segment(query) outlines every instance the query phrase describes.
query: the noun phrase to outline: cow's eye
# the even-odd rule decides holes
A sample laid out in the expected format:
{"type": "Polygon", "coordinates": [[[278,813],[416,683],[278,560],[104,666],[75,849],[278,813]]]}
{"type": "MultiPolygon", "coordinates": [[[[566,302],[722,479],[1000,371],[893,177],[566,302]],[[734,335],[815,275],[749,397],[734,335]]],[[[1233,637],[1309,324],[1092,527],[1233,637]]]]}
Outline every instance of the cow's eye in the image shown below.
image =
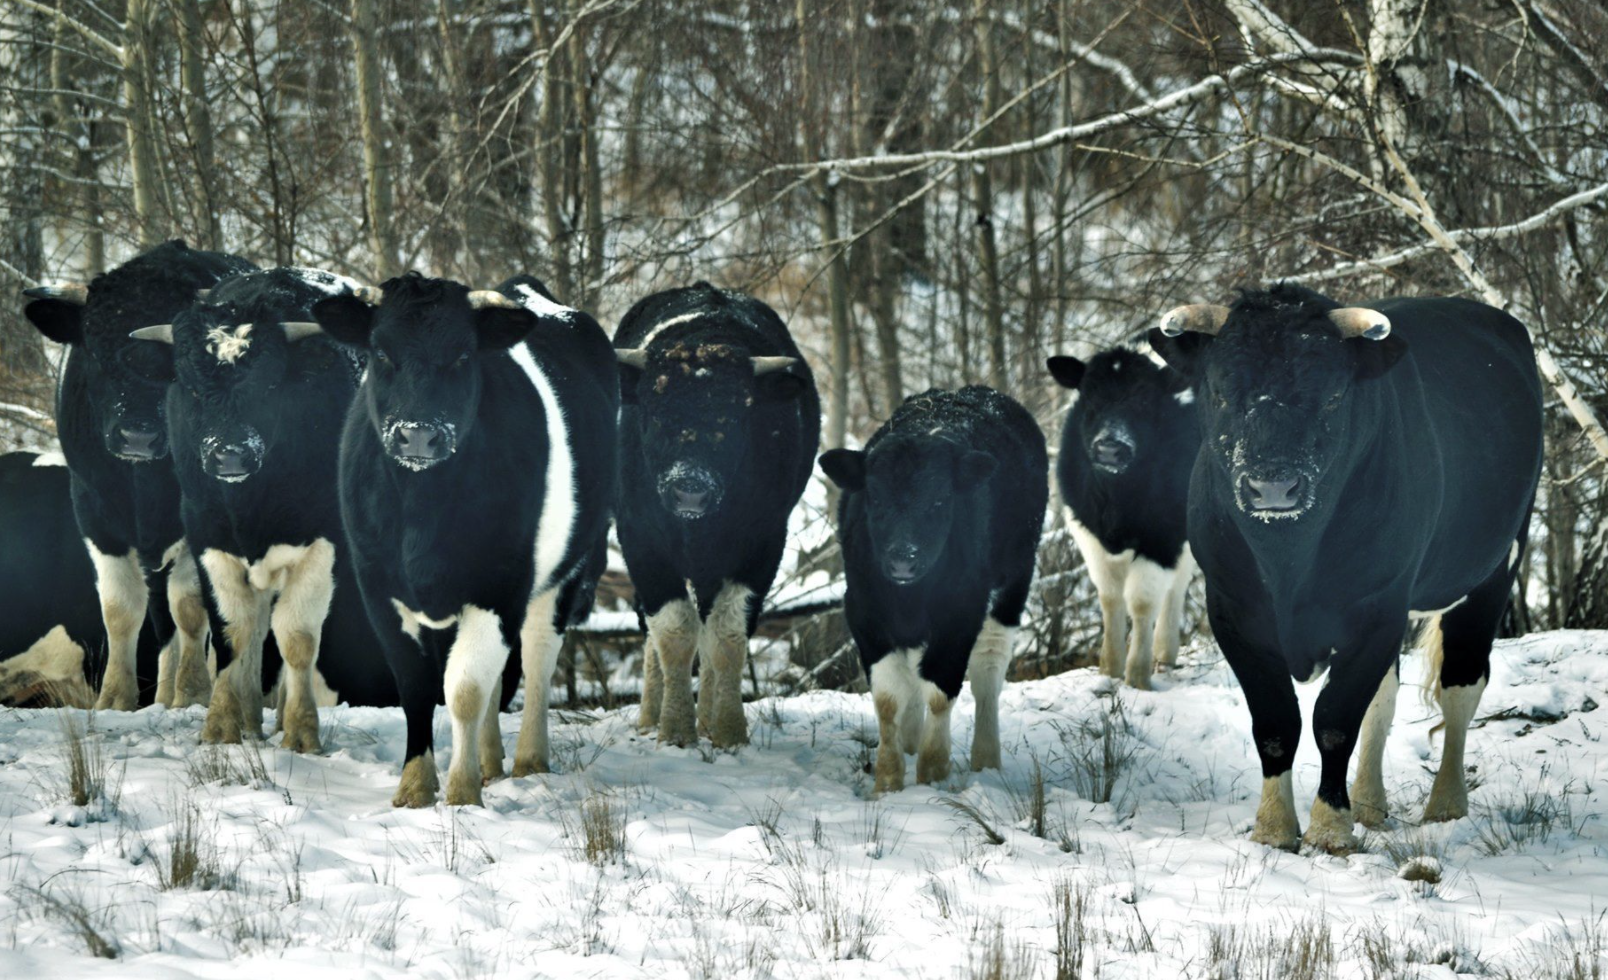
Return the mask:
{"type": "Polygon", "coordinates": [[[466,352],[459,355],[455,362],[455,366],[461,367],[467,365],[470,360],[471,356],[468,352],[466,352]]]}
{"type": "Polygon", "coordinates": [[[375,348],[374,353],[375,358],[382,364],[391,365],[391,359],[387,353],[382,349],[375,348]]]}

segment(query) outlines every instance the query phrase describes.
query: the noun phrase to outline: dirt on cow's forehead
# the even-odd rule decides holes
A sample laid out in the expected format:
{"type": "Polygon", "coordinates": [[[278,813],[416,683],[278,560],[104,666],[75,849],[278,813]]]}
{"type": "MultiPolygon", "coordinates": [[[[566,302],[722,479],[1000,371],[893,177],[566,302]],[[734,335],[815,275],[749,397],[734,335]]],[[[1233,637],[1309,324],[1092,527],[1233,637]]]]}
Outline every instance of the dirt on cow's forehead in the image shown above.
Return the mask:
{"type": "Polygon", "coordinates": [[[731,345],[712,343],[696,344],[678,343],[666,349],[664,356],[668,359],[680,361],[719,361],[734,360],[744,355],[741,351],[731,345]]]}

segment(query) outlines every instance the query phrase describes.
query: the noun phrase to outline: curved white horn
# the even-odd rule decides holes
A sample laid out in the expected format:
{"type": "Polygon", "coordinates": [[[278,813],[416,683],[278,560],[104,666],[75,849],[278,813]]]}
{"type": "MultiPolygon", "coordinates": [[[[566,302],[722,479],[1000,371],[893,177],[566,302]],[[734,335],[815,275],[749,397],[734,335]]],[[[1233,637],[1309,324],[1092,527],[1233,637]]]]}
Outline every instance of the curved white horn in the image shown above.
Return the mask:
{"type": "Polygon", "coordinates": [[[644,347],[634,349],[616,349],[617,360],[621,364],[641,370],[645,370],[647,366],[648,352],[644,347]]]}
{"type": "Polygon", "coordinates": [[[87,304],[88,284],[74,282],[43,285],[22,290],[24,295],[36,299],[58,299],[80,306],[87,304]]]}
{"type": "Polygon", "coordinates": [[[322,326],[318,322],[296,321],[287,321],[279,324],[283,328],[287,342],[295,342],[304,338],[323,333],[322,326]]]}
{"type": "Polygon", "coordinates": [[[751,358],[755,376],[758,376],[787,369],[798,363],[798,359],[790,356],[756,356],[751,358]]]}
{"type": "Polygon", "coordinates": [[[196,291],[195,299],[198,301],[206,301],[212,292],[212,288],[203,288],[196,291]]]}
{"type": "Polygon", "coordinates": [[[370,306],[377,306],[381,304],[384,295],[383,290],[379,287],[368,285],[359,285],[351,292],[355,297],[370,306]]]}
{"type": "Polygon", "coordinates": [[[1388,317],[1378,311],[1361,307],[1345,307],[1330,311],[1327,316],[1343,338],[1363,338],[1376,341],[1385,339],[1391,331],[1391,325],[1388,317]]]}
{"type": "Polygon", "coordinates": [[[132,331],[128,336],[132,339],[160,342],[170,345],[174,344],[172,323],[149,326],[132,331]]]}
{"type": "Polygon", "coordinates": [[[526,308],[522,304],[498,291],[494,290],[471,290],[468,294],[468,302],[472,309],[498,308],[503,309],[521,310],[526,308]]]}
{"type": "Polygon", "coordinates": [[[1177,307],[1164,314],[1159,325],[1163,334],[1174,337],[1178,336],[1184,332],[1197,332],[1215,336],[1226,321],[1230,310],[1224,306],[1209,304],[1192,304],[1177,307]]]}

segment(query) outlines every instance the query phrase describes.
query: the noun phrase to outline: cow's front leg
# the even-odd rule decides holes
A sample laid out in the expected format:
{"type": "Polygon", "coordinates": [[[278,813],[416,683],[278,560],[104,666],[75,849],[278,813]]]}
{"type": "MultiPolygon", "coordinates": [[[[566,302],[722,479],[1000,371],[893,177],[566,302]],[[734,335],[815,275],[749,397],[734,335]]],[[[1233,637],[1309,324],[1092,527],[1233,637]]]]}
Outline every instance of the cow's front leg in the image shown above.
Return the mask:
{"type": "Polygon", "coordinates": [[[732,748],[749,743],[742,697],[742,687],[747,658],[749,606],[753,593],[742,584],[727,582],[718,594],[703,625],[699,639],[701,664],[710,670],[700,680],[700,718],[702,722],[704,693],[708,691],[712,704],[707,722],[710,738],[715,748],[732,748]]]}
{"type": "Polygon", "coordinates": [[[173,549],[171,568],[167,583],[167,599],[175,624],[175,633],[168,653],[174,662],[169,705],[175,708],[208,703],[213,685],[213,678],[207,664],[206,644],[208,623],[202,592],[202,585],[194,556],[182,542],[173,549]]]}
{"type": "Polygon", "coordinates": [[[458,621],[457,632],[448,656],[444,679],[444,691],[453,729],[453,756],[448,770],[446,801],[449,805],[481,805],[483,780],[478,742],[488,703],[501,676],[511,651],[504,639],[500,618],[493,612],[470,605],[464,607],[458,621]]]}
{"type": "Polygon", "coordinates": [[[1244,644],[1214,618],[1213,624],[1223,651],[1241,686],[1251,715],[1253,740],[1260,760],[1263,777],[1260,800],[1251,837],[1252,841],[1291,852],[1299,847],[1300,828],[1294,805],[1291,771],[1302,728],[1299,702],[1282,656],[1264,654],[1244,644]]]}
{"type": "Polygon", "coordinates": [[[200,737],[203,742],[237,744],[244,738],[260,738],[263,703],[262,680],[262,647],[270,625],[270,594],[255,589],[249,581],[245,564],[237,557],[209,548],[201,557],[220,622],[223,643],[227,645],[227,665],[219,671],[209,703],[207,716],[200,737]]]}
{"type": "Polygon", "coordinates": [[[905,781],[905,764],[900,727],[900,720],[919,698],[921,685],[912,668],[908,651],[894,649],[872,665],[870,672],[873,706],[879,729],[879,742],[875,760],[873,793],[878,794],[902,791],[905,781]]]}
{"type": "Polygon", "coordinates": [[[1356,773],[1351,789],[1351,799],[1356,818],[1367,828],[1381,827],[1388,815],[1387,797],[1382,774],[1383,755],[1395,712],[1399,685],[1399,670],[1394,664],[1387,672],[1365,714],[1362,725],[1361,742],[1356,773]]]}
{"type": "Polygon", "coordinates": [[[691,685],[691,663],[697,651],[700,622],[695,607],[687,599],[674,599],[647,618],[651,641],[658,652],[663,679],[663,698],[658,727],[659,742],[682,746],[697,744],[696,718],[691,685]]]}
{"type": "Polygon", "coordinates": [[[663,699],[663,679],[658,652],[652,636],[648,635],[644,641],[643,662],[643,684],[641,702],[639,708],[638,731],[645,734],[657,728],[663,699]]]}
{"type": "Polygon", "coordinates": [[[1318,698],[1313,717],[1313,731],[1320,753],[1322,766],[1319,786],[1304,839],[1307,845],[1335,854],[1351,853],[1359,847],[1353,832],[1354,820],[1346,785],[1349,764],[1363,720],[1400,648],[1401,634],[1381,639],[1378,634],[1346,655],[1335,656],[1327,683],[1318,698]]]}
{"type": "Polygon", "coordinates": [[[106,664],[95,709],[131,711],[138,707],[138,683],[136,678],[135,661],[139,633],[146,614],[148,587],[136,552],[131,549],[124,555],[102,553],[87,538],[85,543],[93,563],[106,638],[106,664]]]}
{"type": "Polygon", "coordinates": [[[555,625],[559,589],[552,589],[532,599],[527,610],[521,633],[521,654],[525,688],[525,697],[512,774],[515,778],[550,771],[549,708],[552,681],[563,640],[555,625]]]}
{"type": "Polygon", "coordinates": [[[328,540],[322,538],[315,541],[286,573],[285,581],[272,612],[272,628],[283,660],[284,670],[280,683],[283,698],[278,721],[284,733],[281,746],[292,751],[317,753],[321,750],[318,715],[313,689],[313,676],[317,661],[322,630],[333,597],[335,548],[328,540]]]}

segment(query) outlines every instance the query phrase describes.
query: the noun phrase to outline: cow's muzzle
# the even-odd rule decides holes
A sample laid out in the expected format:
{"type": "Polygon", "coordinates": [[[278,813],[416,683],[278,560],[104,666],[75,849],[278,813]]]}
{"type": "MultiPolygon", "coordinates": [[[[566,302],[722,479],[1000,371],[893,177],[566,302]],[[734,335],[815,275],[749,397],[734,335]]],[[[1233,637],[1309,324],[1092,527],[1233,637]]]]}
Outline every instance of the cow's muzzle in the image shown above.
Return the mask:
{"type": "Polygon", "coordinates": [[[108,441],[108,447],[112,453],[121,459],[132,462],[149,462],[166,456],[168,449],[165,433],[159,423],[153,420],[130,420],[124,419],[115,429],[108,441]]]}
{"type": "Polygon", "coordinates": [[[254,432],[248,432],[237,439],[210,438],[204,441],[201,450],[203,471],[213,478],[228,483],[241,483],[259,472],[263,464],[264,452],[261,438],[254,432]]]}
{"type": "Polygon", "coordinates": [[[1089,453],[1091,461],[1098,469],[1114,474],[1123,472],[1132,462],[1137,452],[1132,439],[1127,433],[1117,429],[1102,429],[1090,443],[1089,453]]]}
{"type": "Polygon", "coordinates": [[[448,459],[456,450],[455,432],[452,426],[438,423],[407,421],[400,421],[392,424],[387,430],[386,450],[395,461],[409,469],[421,471],[448,459]]]}
{"type": "Polygon", "coordinates": [[[898,585],[907,585],[915,582],[923,576],[927,570],[926,564],[916,546],[908,543],[889,545],[883,556],[883,572],[888,579],[898,585]]]}
{"type": "Polygon", "coordinates": [[[720,501],[721,493],[717,482],[709,475],[703,471],[685,470],[662,484],[661,499],[666,508],[679,517],[686,520],[698,519],[713,511],[720,501]]]}
{"type": "Polygon", "coordinates": [[[1310,481],[1298,471],[1291,469],[1281,469],[1265,473],[1241,473],[1238,479],[1238,494],[1245,508],[1251,511],[1270,514],[1295,513],[1305,508],[1310,490],[1310,481]]]}

